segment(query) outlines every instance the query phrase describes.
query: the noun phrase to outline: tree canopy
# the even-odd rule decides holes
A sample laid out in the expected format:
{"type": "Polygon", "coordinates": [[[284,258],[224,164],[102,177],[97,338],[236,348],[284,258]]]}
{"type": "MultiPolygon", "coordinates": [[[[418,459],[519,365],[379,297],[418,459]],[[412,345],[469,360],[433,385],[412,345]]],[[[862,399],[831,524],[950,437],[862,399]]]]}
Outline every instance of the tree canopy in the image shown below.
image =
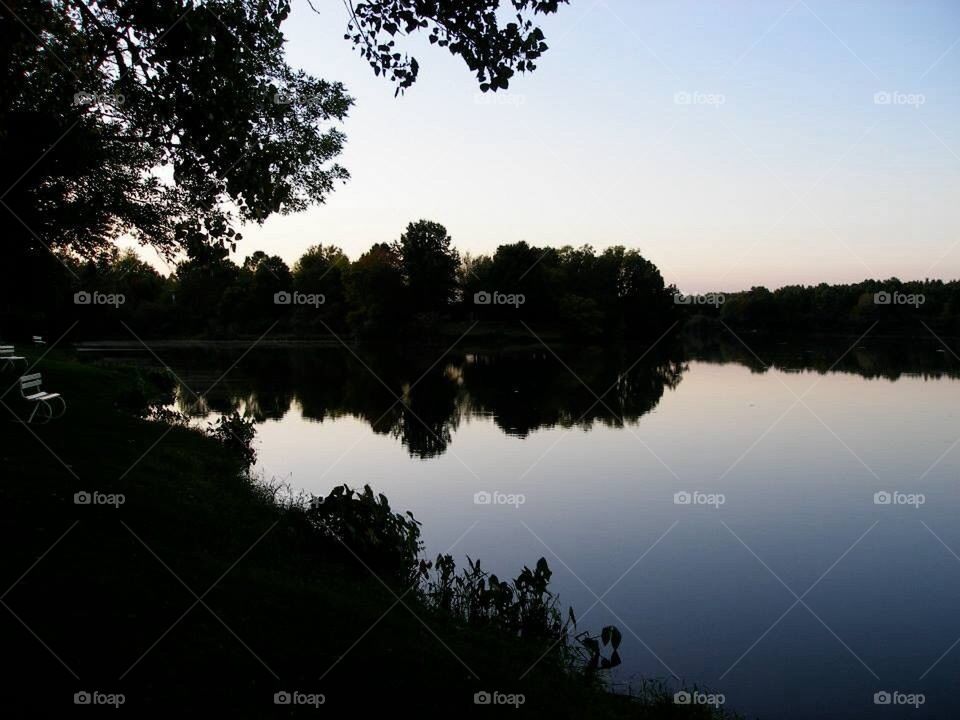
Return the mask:
{"type": "MultiPolygon", "coordinates": [[[[19,255],[16,265],[53,250],[91,258],[124,233],[171,256],[179,251],[200,252],[201,245],[236,243],[239,222],[260,222],[272,214],[294,212],[321,201],[349,174],[336,160],[346,141],[341,125],[354,101],[340,82],[312,76],[286,62],[281,26],[290,14],[290,0],[48,0],[0,8],[0,56],[6,69],[0,100],[0,190],[11,251],[19,255]]],[[[513,73],[531,71],[547,46],[532,18],[556,11],[562,0],[467,0],[455,3],[420,0],[347,2],[346,34],[378,75],[384,75],[402,91],[415,82],[420,64],[395,46],[403,36],[426,31],[431,41],[463,59],[485,91],[506,88],[513,73]],[[504,24],[501,19],[508,7],[514,18],[504,24]]]]}
{"type": "Polygon", "coordinates": [[[404,280],[408,286],[412,309],[416,312],[427,312],[443,307],[454,298],[457,287],[457,273],[460,262],[459,254],[452,246],[452,240],[444,226],[433,221],[422,220],[409,224],[394,249],[399,258],[404,280]]]}
{"type": "Polygon", "coordinates": [[[543,32],[533,24],[532,15],[553,13],[568,0],[509,0],[515,14],[510,22],[502,23],[498,16],[501,0],[462,0],[458,3],[439,0],[379,0],[354,4],[346,0],[352,15],[345,39],[350,39],[368,61],[376,74],[387,76],[397,85],[397,94],[412,84],[418,76],[419,64],[416,58],[400,52],[396,44],[396,37],[426,31],[430,43],[446,48],[453,54],[461,57],[475,74],[482,91],[506,89],[516,71],[533,71],[536,66],[535,62],[547,48],[543,32]]]}

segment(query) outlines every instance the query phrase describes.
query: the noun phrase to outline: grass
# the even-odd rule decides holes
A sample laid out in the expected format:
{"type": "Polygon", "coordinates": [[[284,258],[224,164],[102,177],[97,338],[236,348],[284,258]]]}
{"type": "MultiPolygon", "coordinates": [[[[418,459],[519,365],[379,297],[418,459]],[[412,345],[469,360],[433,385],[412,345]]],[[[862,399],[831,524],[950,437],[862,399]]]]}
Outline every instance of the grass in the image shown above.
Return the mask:
{"type": "MultiPolygon", "coordinates": [[[[505,710],[474,705],[474,693],[484,690],[524,694],[522,713],[539,717],[661,718],[716,717],[703,709],[674,706],[665,690],[647,690],[634,700],[605,693],[597,683],[571,674],[550,658],[537,663],[543,648],[432,613],[410,592],[402,601],[377,578],[342,553],[324,553],[305,541],[291,514],[243,475],[236,456],[202,432],[140,419],[134,412],[157,390],[153,381],[136,370],[80,362],[68,352],[52,351],[39,362],[46,389],[67,397],[67,416],[46,426],[26,426],[17,419],[27,412],[16,386],[3,397],[0,445],[3,553],[0,622],[7,664],[2,703],[8,717],[44,717],[80,710],[74,703],[75,692],[123,693],[122,711],[139,717],[211,715],[259,719],[317,714],[317,709],[274,704],[275,692],[323,693],[326,713],[369,707],[470,716],[505,710]],[[76,492],[123,494],[120,507],[75,504],[76,492]]],[[[16,380],[10,371],[2,376],[3,390],[16,380]]]]}

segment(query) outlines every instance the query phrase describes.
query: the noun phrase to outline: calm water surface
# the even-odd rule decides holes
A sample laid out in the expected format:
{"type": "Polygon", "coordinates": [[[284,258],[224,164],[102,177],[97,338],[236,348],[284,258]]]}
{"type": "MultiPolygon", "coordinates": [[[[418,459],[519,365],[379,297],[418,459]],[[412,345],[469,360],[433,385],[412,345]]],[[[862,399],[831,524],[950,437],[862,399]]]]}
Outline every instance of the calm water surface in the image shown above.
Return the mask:
{"type": "MultiPolygon", "coordinates": [[[[201,414],[237,408],[258,419],[259,471],[311,493],[325,493],[337,484],[370,485],[422,522],[427,552],[481,558],[485,567],[505,577],[545,556],[554,571],[554,588],[586,629],[614,623],[624,632],[619,683],[652,676],[698,684],[725,695],[727,704],[753,718],[958,717],[960,710],[960,448],[960,364],[936,342],[891,346],[864,342],[845,355],[848,344],[771,345],[751,353],[738,345],[687,350],[680,358],[645,358],[633,366],[639,353],[534,349],[449,355],[431,367],[434,357],[355,356],[344,350],[269,350],[251,352],[210,394],[201,414]],[[874,705],[874,692],[924,693],[920,708],[874,705]],[[514,504],[477,503],[478,493],[514,497],[514,504]],[[694,493],[713,504],[677,504],[677,493],[694,493]],[[900,493],[891,504],[876,504],[877,492],[900,493]]],[[[159,351],[189,387],[201,392],[243,352],[181,353],[159,351]]]]}

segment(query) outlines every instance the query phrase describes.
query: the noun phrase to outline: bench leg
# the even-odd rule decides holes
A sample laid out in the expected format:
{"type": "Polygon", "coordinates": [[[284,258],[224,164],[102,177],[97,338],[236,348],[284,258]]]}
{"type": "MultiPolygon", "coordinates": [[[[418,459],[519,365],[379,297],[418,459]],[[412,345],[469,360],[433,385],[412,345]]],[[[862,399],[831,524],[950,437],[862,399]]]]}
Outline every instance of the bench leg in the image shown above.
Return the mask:
{"type": "Polygon", "coordinates": [[[62,417],[66,411],[66,403],[64,397],[59,397],[61,398],[57,398],[60,402],[61,407],[60,412],[54,415],[51,415],[51,419],[58,418],[62,417]]]}
{"type": "Polygon", "coordinates": [[[56,399],[60,401],[60,408],[59,412],[54,409],[49,400],[36,401],[33,409],[27,421],[28,424],[32,423],[42,405],[45,412],[43,422],[45,423],[63,416],[66,411],[66,402],[62,397],[56,399]]]}

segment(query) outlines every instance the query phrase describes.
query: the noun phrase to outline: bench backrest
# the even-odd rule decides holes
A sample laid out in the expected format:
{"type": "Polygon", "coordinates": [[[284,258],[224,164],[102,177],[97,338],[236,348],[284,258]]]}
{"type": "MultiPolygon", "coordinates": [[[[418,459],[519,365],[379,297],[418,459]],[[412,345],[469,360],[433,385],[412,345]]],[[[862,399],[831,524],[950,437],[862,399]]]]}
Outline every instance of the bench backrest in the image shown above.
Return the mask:
{"type": "Polygon", "coordinates": [[[24,392],[29,389],[38,388],[41,384],[41,373],[35,373],[33,374],[25,375],[20,378],[21,391],[24,392]]]}
{"type": "Polygon", "coordinates": [[[13,354],[14,350],[14,346],[0,346],[0,355],[13,354]]]}

